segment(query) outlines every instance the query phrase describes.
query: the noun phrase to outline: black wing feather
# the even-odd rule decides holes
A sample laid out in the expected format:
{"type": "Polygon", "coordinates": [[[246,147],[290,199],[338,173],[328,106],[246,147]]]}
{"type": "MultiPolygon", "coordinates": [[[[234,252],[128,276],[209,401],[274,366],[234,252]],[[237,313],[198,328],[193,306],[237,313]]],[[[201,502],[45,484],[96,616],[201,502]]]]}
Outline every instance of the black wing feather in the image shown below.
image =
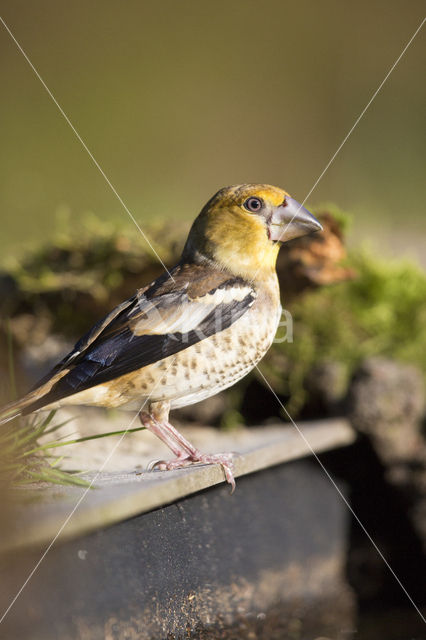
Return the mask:
{"type": "MultiPolygon", "coordinates": [[[[141,311],[139,297],[135,296],[118,307],[108,316],[95,325],[75,346],[68,356],[47,376],[37,384],[36,388],[49,379],[52,374],[70,366],[70,371],[54,385],[48,393],[28,407],[25,412],[30,412],[68,396],[114,379],[177,353],[210,336],[218,331],[218,318],[220,318],[219,330],[223,331],[241,317],[252,304],[256,295],[252,289],[243,299],[220,304],[204,318],[197,328],[185,334],[177,333],[135,335],[130,327],[132,319],[137,318],[141,311]]],[[[188,303],[185,291],[178,291],[173,295],[175,304],[181,304],[185,296],[188,303]]],[[[234,278],[223,284],[220,288],[237,284],[247,286],[243,281],[234,278]]]]}

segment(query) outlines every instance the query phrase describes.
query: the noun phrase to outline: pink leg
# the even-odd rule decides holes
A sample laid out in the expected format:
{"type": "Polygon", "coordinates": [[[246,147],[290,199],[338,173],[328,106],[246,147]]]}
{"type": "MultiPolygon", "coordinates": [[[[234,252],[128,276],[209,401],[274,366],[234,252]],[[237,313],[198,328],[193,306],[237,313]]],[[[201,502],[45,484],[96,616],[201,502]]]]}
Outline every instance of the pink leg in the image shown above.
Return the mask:
{"type": "Polygon", "coordinates": [[[196,463],[207,464],[220,464],[224,472],[226,480],[231,485],[233,493],[235,486],[235,481],[233,475],[233,466],[232,459],[234,454],[204,454],[196,448],[174,427],[168,421],[168,417],[169,407],[168,403],[159,403],[152,404],[150,413],[145,412],[141,412],[139,416],[143,425],[163,441],[172,451],[176,456],[175,460],[167,461],[160,461],[155,464],[160,470],[171,470],[186,467],[196,463]]]}
{"type": "Polygon", "coordinates": [[[139,417],[141,422],[146,428],[157,436],[178,458],[182,459],[187,458],[190,452],[179,444],[168,432],[165,428],[163,424],[159,422],[147,413],[140,412],[139,417]]]}

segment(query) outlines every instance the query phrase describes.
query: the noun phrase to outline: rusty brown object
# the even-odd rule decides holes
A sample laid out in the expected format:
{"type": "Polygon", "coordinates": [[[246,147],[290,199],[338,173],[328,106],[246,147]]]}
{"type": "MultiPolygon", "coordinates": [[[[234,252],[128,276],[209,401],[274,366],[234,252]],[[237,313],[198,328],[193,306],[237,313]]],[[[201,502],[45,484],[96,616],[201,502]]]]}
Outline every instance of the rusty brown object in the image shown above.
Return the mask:
{"type": "MultiPolygon", "coordinates": [[[[65,256],[55,247],[46,253],[47,267],[58,276],[58,288],[43,292],[23,291],[9,274],[0,275],[0,311],[3,318],[10,317],[10,329],[13,341],[17,377],[20,388],[24,388],[37,377],[40,370],[46,371],[67,348],[61,344],[65,340],[71,345],[76,337],[123,299],[132,295],[137,288],[160,275],[162,268],[160,264],[150,259],[137,260],[121,236],[113,247],[115,266],[122,276],[119,286],[110,288],[108,295],[98,296],[94,291],[80,288],[78,279],[70,279],[67,274],[73,264],[71,248],[65,256]],[[22,354],[28,366],[22,367],[22,354]]],[[[298,298],[300,294],[318,287],[348,280],[356,275],[353,269],[341,264],[347,256],[341,224],[329,212],[323,212],[318,215],[324,228],[323,232],[291,241],[283,245],[278,258],[277,269],[284,305],[298,298]]],[[[91,272],[93,259],[90,250],[79,248],[79,273],[91,272]]],[[[169,265],[178,259],[181,242],[170,239],[167,261],[169,265]]],[[[7,327],[0,319],[0,340],[6,341],[7,327]]],[[[3,368],[1,372],[7,380],[7,359],[3,357],[3,368]]],[[[103,273],[99,270],[99,280],[103,283],[103,273]]]]}
{"type": "Polygon", "coordinates": [[[323,226],[323,232],[297,239],[283,245],[278,258],[277,269],[281,290],[285,303],[293,299],[308,289],[342,282],[353,278],[357,275],[354,270],[342,264],[347,255],[341,225],[329,212],[323,212],[317,216],[323,226]]]}

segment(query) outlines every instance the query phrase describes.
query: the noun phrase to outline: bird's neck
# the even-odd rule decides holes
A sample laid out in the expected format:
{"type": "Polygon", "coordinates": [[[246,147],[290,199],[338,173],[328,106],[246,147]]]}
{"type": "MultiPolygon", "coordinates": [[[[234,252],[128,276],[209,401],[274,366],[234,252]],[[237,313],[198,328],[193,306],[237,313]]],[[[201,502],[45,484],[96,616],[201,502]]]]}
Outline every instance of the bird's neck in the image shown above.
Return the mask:
{"type": "Polygon", "coordinates": [[[232,275],[241,277],[248,281],[260,283],[266,281],[276,279],[276,262],[279,250],[279,244],[270,242],[266,236],[265,229],[260,224],[245,228],[242,234],[239,219],[234,220],[228,216],[225,224],[218,215],[216,218],[207,225],[202,226],[203,220],[196,220],[186,243],[183,254],[183,259],[200,263],[209,263],[216,268],[227,271],[232,275]]]}

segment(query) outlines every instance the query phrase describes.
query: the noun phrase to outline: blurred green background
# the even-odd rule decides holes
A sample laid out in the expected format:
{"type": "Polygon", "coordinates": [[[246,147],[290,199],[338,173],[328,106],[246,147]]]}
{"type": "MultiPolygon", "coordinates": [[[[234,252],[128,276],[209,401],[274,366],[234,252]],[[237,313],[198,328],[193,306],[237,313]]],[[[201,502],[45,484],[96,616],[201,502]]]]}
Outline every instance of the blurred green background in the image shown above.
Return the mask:
{"type": "MultiPolygon", "coordinates": [[[[301,202],[423,18],[424,3],[416,0],[373,2],[249,0],[92,2],[39,0],[37,4],[16,0],[2,3],[2,16],[139,223],[166,219],[175,221],[193,218],[210,195],[223,185],[241,182],[267,182],[283,186],[301,202]]],[[[104,220],[123,219],[130,220],[4,28],[0,25],[1,102],[0,209],[1,222],[0,249],[3,255],[19,251],[49,234],[63,214],[77,219],[91,211],[104,220]]],[[[332,201],[354,214],[352,243],[372,237],[383,253],[426,255],[424,203],[426,199],[424,125],[426,86],[424,81],[425,27],[414,42],[308,201],[313,204],[332,201]]]]}

